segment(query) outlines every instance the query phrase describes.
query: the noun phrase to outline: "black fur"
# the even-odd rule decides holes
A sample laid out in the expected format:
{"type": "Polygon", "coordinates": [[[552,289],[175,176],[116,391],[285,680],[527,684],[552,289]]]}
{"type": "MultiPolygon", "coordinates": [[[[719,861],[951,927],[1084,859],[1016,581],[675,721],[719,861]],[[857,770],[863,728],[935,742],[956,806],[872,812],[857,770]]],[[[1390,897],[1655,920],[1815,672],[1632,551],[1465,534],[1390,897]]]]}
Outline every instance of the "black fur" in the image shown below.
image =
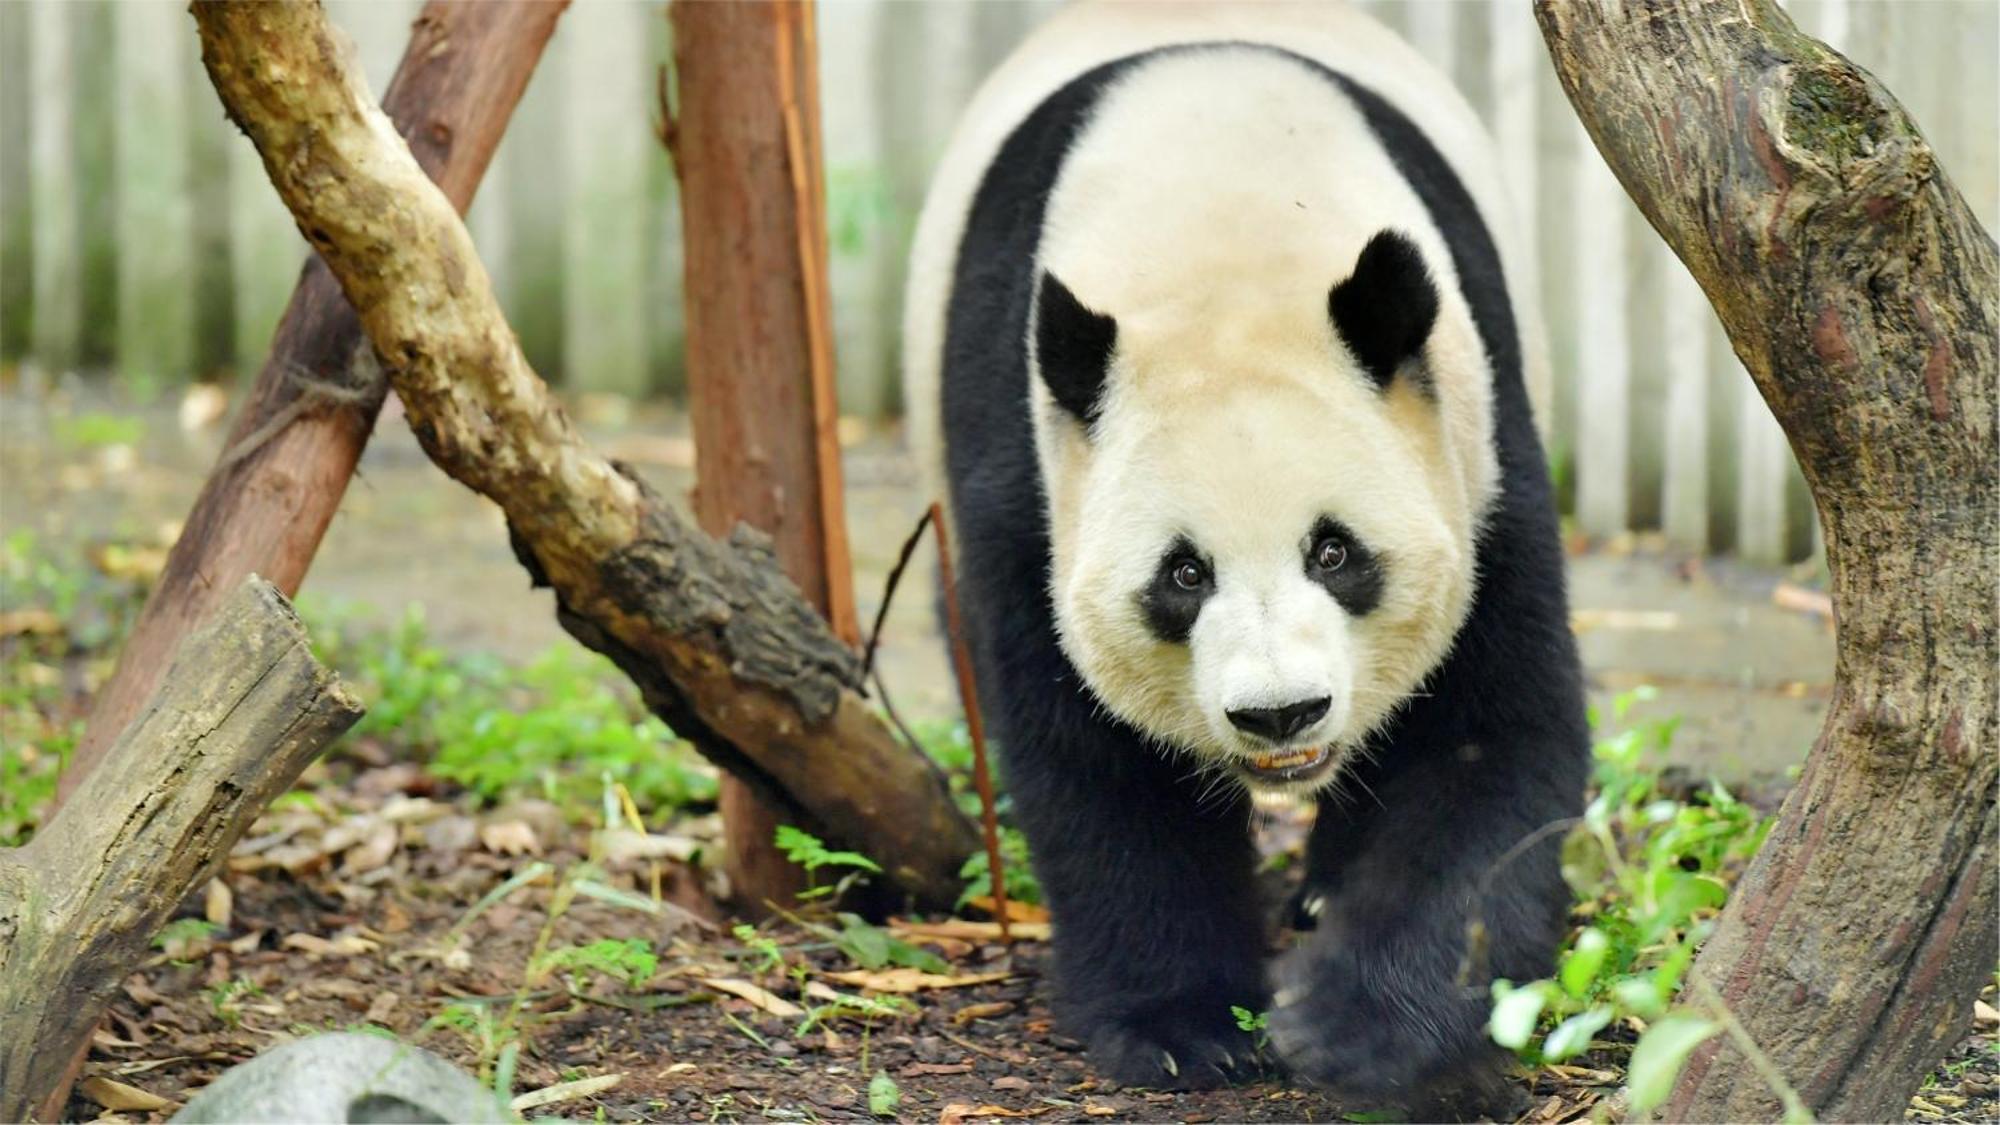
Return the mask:
{"type": "Polygon", "coordinates": [[[1364,616],[1379,605],[1385,580],[1383,565],[1367,545],[1343,525],[1329,516],[1322,516],[1316,523],[1306,546],[1305,568],[1307,574],[1322,586],[1351,616],[1364,616]],[[1320,568],[1315,557],[1319,542],[1328,538],[1335,538],[1345,546],[1345,560],[1337,567],[1330,570],[1320,568]]]}
{"type": "MultiPolygon", "coordinates": [[[[980,692],[1057,926],[1056,989],[1060,1012],[1102,1072],[1122,1082],[1164,1086],[1216,1083],[1248,1056],[1251,1040],[1233,1025],[1229,1006],[1264,1009],[1264,929],[1254,892],[1246,799],[1235,792],[1202,795],[1203,782],[1099,707],[1057,646],[1048,591],[1049,549],[1028,404],[1027,332],[1043,213],[1062,160],[1110,80],[1161,51],[1108,63],[1075,79],[1044,102],[1011,133],[980,184],[959,250],[946,330],[942,402],[965,602],[978,661],[980,692]]],[[[1324,900],[1318,931],[1284,961],[1279,976],[1304,991],[1272,1016],[1273,1036],[1287,1063],[1306,1077],[1354,1090],[1407,1091],[1486,1055],[1481,1025],[1491,975],[1535,976],[1546,968],[1566,907],[1554,834],[1502,865],[1496,861],[1539,828],[1579,811],[1586,758],[1580,675],[1569,631],[1551,495],[1521,376],[1519,348],[1498,258],[1467,194],[1436,152],[1401,114],[1339,75],[1274,48],[1221,43],[1185,49],[1251,49],[1310,68],[1357,102],[1444,232],[1494,371],[1496,436],[1503,486],[1477,547],[1480,593],[1449,658],[1378,740],[1368,760],[1322,809],[1311,845],[1307,892],[1324,900]],[[1470,950],[1465,936],[1478,923],[1483,946],[1470,950]]]]}
{"type": "Polygon", "coordinates": [[[1201,610],[1215,591],[1212,568],[1187,538],[1179,536],[1163,555],[1151,580],[1138,596],[1141,610],[1153,634],[1165,643],[1186,643],[1201,610]],[[1175,573],[1183,563],[1193,561],[1201,572],[1202,580],[1195,590],[1183,588],[1176,580],[1175,573]]]}
{"type": "Polygon", "coordinates": [[[1404,362],[1419,357],[1434,325],[1439,308],[1439,298],[1419,248],[1403,233],[1385,230],[1374,235],[1360,253],[1353,273],[1329,291],[1329,314],[1340,336],[1382,390],[1387,388],[1404,362]]]}
{"type": "Polygon", "coordinates": [[[1087,427],[1095,422],[1100,410],[1102,394],[1117,333],[1115,319],[1089,310],[1052,274],[1044,273],[1038,304],[1036,335],[1036,359],[1044,381],[1056,402],[1087,427]]]}

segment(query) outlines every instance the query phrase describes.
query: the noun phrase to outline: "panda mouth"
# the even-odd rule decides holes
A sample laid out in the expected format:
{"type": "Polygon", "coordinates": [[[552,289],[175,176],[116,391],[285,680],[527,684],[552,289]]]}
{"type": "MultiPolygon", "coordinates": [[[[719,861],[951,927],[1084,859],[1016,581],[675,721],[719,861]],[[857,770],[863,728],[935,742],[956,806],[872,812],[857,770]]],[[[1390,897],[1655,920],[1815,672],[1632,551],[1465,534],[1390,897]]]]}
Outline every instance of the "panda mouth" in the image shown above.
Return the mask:
{"type": "Polygon", "coordinates": [[[1323,745],[1257,754],[1243,767],[1251,777],[1258,781],[1281,784],[1294,784],[1315,778],[1330,765],[1333,757],[1331,747],[1323,745]]]}

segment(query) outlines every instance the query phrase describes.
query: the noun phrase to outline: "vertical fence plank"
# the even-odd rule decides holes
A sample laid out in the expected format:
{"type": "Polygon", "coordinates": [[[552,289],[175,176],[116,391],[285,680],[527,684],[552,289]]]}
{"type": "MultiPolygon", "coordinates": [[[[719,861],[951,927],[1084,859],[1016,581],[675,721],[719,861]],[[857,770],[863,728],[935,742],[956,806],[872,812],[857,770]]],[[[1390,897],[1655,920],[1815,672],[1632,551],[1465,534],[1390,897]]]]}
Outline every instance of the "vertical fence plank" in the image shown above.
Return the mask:
{"type": "Polygon", "coordinates": [[[1581,126],[1571,123],[1580,146],[1571,198],[1574,216],[1570,272],[1570,314],[1581,328],[1575,354],[1577,379],[1575,456],[1577,524],[1587,535],[1612,536],[1628,529],[1627,479],[1629,443],[1629,360],[1626,305],[1628,282],[1627,228],[1631,207],[1619,185],[1581,133],[1581,126]]]}
{"type": "Polygon", "coordinates": [[[1660,276],[1659,292],[1666,389],[1663,444],[1662,527],[1669,544],[1677,549],[1700,553],[1708,548],[1709,446],[1709,323],[1713,318],[1703,293],[1672,253],[1662,252],[1652,260],[1660,276]]]}
{"type": "MultiPolygon", "coordinates": [[[[238,134],[217,103],[196,47],[179,53],[182,67],[183,114],[187,122],[189,172],[188,190],[191,209],[193,333],[190,358],[192,375],[204,379],[216,379],[237,367],[237,338],[235,286],[231,248],[232,206],[231,150],[238,134]]],[[[183,33],[193,39],[192,24],[182,12],[183,33]]]]}
{"type": "MultiPolygon", "coordinates": [[[[234,352],[237,371],[254,372],[260,368],[309,249],[269,182],[253,144],[232,127],[228,140],[229,252],[234,303],[234,352]]],[[[203,98],[219,114],[222,108],[210,87],[203,98]]]]}
{"type": "Polygon", "coordinates": [[[116,5],[107,0],[75,0],[64,7],[69,19],[71,126],[73,133],[71,179],[76,201],[76,241],[71,250],[78,264],[79,305],[75,361],[78,367],[96,371],[108,370],[115,358],[118,333],[119,268],[118,243],[118,165],[116,157],[116,5]]]}
{"type": "Polygon", "coordinates": [[[571,15],[546,48],[497,153],[498,177],[506,184],[500,197],[509,233],[508,259],[502,296],[510,320],[533,369],[552,384],[567,384],[570,375],[565,365],[564,224],[570,205],[566,161],[551,156],[562,151],[570,58],[571,15]]]}
{"type": "Polygon", "coordinates": [[[117,360],[120,376],[142,389],[185,378],[192,356],[193,304],[189,281],[194,243],[191,203],[187,192],[189,151],[183,81],[188,73],[181,52],[196,49],[194,30],[179,6],[164,0],[134,0],[114,8],[116,51],[117,294],[117,360]]]}
{"type": "MultiPolygon", "coordinates": [[[[687,394],[684,281],[681,266],[683,250],[678,175],[663,144],[649,146],[645,180],[646,262],[647,382],[654,392],[684,402],[687,394]]],[[[656,78],[666,74],[672,54],[671,22],[656,10],[649,18],[647,74],[656,78]]]]}
{"type": "Polygon", "coordinates": [[[80,299],[77,265],[77,194],[72,173],[76,165],[71,93],[71,22],[66,5],[57,0],[33,0],[27,7],[30,41],[36,46],[29,60],[31,75],[29,178],[30,210],[33,216],[33,352],[36,365],[44,370],[67,371],[77,364],[80,299]]]}
{"type": "Polygon", "coordinates": [[[1456,76],[1455,64],[1457,53],[1457,14],[1461,5],[1443,0],[1407,0],[1403,14],[1408,38],[1424,57],[1448,76],[1456,76]]]}
{"type": "Polygon", "coordinates": [[[34,304],[34,234],[33,197],[30,187],[30,159],[34,141],[31,116],[32,54],[30,9],[25,3],[0,3],[0,363],[17,363],[31,350],[34,304]]]}
{"type": "Polygon", "coordinates": [[[1628,256],[1626,274],[1630,280],[1625,301],[1629,381],[1626,414],[1627,435],[1625,528],[1636,531],[1661,528],[1663,518],[1667,401],[1669,393],[1666,324],[1661,312],[1668,272],[1683,269],[1636,208],[1627,208],[1624,229],[1628,256]]]}
{"type": "Polygon", "coordinates": [[[654,15],[635,3],[578,4],[566,18],[561,37],[569,39],[570,59],[565,145],[570,180],[565,241],[565,366],[572,386],[636,396],[646,391],[645,271],[643,231],[646,227],[646,159],[656,143],[650,134],[651,73],[646,64],[646,21],[654,15]]]}

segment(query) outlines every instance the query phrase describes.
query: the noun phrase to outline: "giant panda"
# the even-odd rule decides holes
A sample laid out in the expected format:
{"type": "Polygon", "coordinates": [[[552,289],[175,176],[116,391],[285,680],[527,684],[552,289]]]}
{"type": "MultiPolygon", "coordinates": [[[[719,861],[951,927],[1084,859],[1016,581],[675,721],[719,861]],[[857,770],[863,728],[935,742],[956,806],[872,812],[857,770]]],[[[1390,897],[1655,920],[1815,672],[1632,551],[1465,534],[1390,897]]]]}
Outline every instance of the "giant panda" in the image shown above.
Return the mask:
{"type": "Polygon", "coordinates": [[[1491,979],[1545,974],[1566,915],[1555,828],[1580,811],[1588,757],[1582,681],[1568,624],[1558,526],[1528,390],[1541,370],[1537,313],[1511,250],[1493,153],[1468,105],[1414,51],[1360,11],[1328,5],[1086,3],[1055,15],[981,87],[942,158],[913,242],[903,347],[913,443],[945,484],[978,691],[1053,916],[1056,1011],[1103,1074],[1128,1085],[1199,1088],[1247,1073],[1255,1045],[1231,1010],[1266,1011],[1274,1053],[1295,1076],[1359,1094],[1414,1093],[1497,1071],[1483,1031],[1491,979]],[[1272,959],[1248,823],[1259,792],[1317,799],[1294,945],[1272,959]]]}

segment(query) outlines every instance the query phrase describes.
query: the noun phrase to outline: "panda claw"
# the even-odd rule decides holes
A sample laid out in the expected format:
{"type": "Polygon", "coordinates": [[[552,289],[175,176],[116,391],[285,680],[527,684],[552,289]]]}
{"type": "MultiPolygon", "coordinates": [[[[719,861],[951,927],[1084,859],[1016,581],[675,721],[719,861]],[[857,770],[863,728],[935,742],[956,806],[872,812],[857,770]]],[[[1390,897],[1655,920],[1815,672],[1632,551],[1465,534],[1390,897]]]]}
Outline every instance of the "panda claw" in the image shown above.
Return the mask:
{"type": "Polygon", "coordinates": [[[1323,895],[1314,895],[1307,898],[1302,905],[1304,913],[1309,917],[1316,919],[1320,916],[1325,906],[1326,900],[1323,895]]]}
{"type": "Polygon", "coordinates": [[[1169,1075],[1178,1078],[1180,1073],[1177,1062],[1171,1052],[1161,1051],[1161,1061],[1162,1065],[1169,1075]]]}

